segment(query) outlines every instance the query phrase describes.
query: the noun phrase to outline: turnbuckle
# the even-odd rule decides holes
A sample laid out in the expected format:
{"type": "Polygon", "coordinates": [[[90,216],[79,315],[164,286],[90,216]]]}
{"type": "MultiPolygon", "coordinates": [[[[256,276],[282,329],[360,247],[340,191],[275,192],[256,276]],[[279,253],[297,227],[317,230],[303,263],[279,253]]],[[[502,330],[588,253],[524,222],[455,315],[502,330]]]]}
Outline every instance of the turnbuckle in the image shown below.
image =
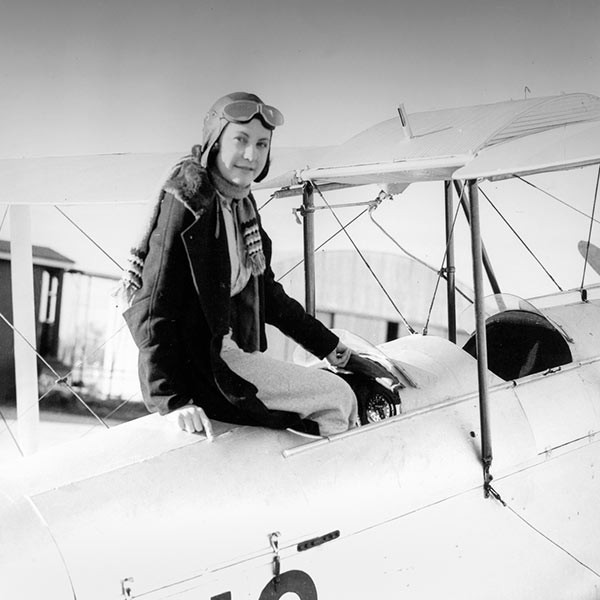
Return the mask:
{"type": "Polygon", "coordinates": [[[281,534],[277,531],[269,534],[269,540],[272,550],[274,554],[273,559],[273,566],[274,584],[276,590],[280,580],[280,567],[279,544],[279,538],[281,534]]]}

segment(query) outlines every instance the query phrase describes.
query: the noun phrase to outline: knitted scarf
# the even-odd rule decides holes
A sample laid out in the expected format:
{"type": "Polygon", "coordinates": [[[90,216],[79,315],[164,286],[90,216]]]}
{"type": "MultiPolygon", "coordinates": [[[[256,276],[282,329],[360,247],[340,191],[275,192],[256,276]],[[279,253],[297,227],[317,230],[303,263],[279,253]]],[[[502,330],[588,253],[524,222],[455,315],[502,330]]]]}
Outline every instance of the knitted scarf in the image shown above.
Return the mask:
{"type": "Polygon", "coordinates": [[[231,183],[220,174],[216,168],[210,172],[211,179],[217,190],[224,196],[235,200],[232,204],[233,212],[243,239],[245,248],[245,265],[251,269],[253,275],[258,276],[263,274],[266,267],[257,217],[252,203],[249,198],[250,186],[244,187],[231,183]]]}

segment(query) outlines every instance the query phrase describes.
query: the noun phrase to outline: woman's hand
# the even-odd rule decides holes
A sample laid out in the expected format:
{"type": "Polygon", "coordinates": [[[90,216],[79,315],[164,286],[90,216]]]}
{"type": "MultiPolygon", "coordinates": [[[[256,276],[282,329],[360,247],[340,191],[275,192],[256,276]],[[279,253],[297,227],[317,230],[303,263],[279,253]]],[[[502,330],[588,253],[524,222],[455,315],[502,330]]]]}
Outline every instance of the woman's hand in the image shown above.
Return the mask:
{"type": "Polygon", "coordinates": [[[342,368],[346,366],[351,354],[351,350],[340,341],[336,347],[331,353],[326,356],[327,361],[333,366],[342,368]]]}
{"type": "Polygon", "coordinates": [[[201,432],[204,431],[208,441],[213,441],[214,437],[211,422],[202,408],[192,404],[180,408],[168,414],[167,417],[170,421],[176,422],[181,429],[189,433],[201,432]]]}

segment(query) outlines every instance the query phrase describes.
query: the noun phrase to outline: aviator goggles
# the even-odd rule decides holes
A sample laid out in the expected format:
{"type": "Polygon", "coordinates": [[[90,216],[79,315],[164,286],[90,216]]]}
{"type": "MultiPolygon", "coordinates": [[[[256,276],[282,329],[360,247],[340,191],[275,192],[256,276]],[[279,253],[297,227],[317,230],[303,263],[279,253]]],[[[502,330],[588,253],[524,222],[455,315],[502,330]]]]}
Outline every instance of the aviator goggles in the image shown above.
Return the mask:
{"type": "Polygon", "coordinates": [[[284,123],[284,118],[281,112],[274,107],[263,103],[250,100],[238,100],[228,103],[222,110],[222,114],[224,118],[231,122],[242,123],[248,122],[256,116],[259,115],[268,126],[272,128],[280,126],[284,123]]]}

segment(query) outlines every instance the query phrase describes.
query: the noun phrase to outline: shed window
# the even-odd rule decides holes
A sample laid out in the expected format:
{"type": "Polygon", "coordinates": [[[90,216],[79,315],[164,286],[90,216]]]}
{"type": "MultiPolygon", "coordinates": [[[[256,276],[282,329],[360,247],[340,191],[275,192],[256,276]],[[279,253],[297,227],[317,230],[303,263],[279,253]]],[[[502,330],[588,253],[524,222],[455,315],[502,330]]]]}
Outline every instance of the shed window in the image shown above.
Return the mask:
{"type": "Polygon", "coordinates": [[[53,275],[47,271],[43,271],[42,276],[40,299],[39,321],[42,323],[54,323],[56,317],[56,313],[59,281],[57,276],[53,275]]]}

